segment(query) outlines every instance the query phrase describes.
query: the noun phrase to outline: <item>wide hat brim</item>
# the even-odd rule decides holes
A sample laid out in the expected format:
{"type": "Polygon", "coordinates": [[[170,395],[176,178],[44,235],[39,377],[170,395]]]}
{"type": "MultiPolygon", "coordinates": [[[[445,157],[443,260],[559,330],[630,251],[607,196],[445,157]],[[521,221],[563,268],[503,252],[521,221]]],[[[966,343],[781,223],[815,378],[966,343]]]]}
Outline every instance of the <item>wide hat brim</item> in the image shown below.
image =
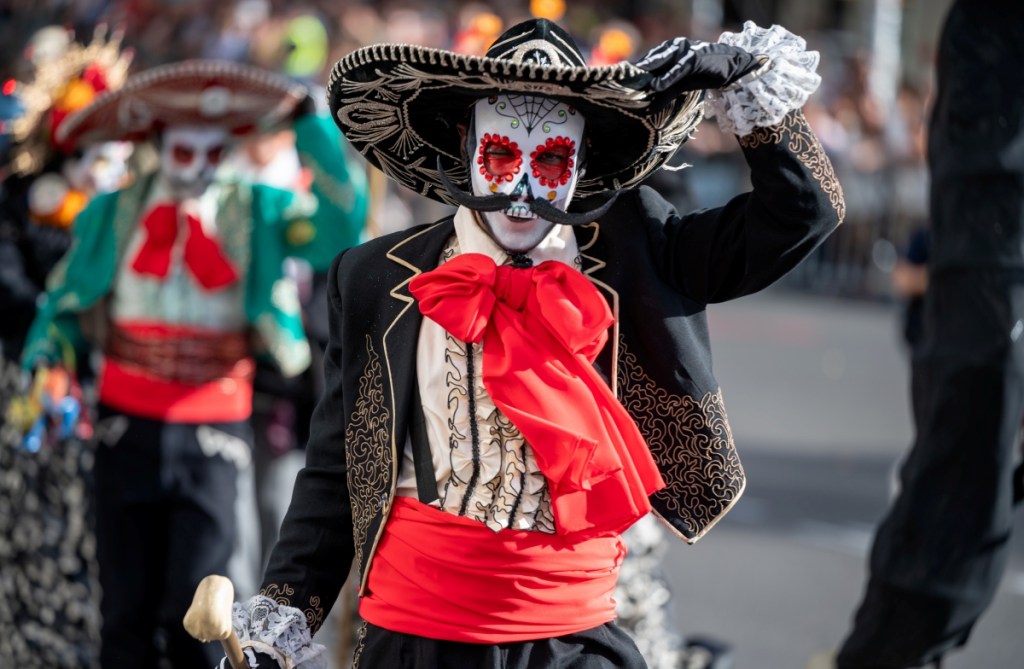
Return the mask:
{"type": "Polygon", "coordinates": [[[168,126],[211,126],[223,128],[234,134],[269,128],[287,118],[309,94],[304,85],[267,70],[230,61],[206,60],[188,60],[152,68],[131,76],[120,89],[101,94],[92,103],[65,119],[57,129],[57,142],[77,145],[116,140],[139,141],[168,126]]]}
{"type": "Polygon", "coordinates": [[[470,183],[457,124],[468,121],[469,109],[475,100],[499,94],[550,96],[578,108],[586,120],[587,151],[586,170],[577,187],[577,197],[634,186],[664,164],[689,137],[703,115],[702,91],[691,91],[662,101],[649,87],[651,74],[627,62],[599,67],[548,65],[469,55],[413,45],[385,44],[363,47],[344,57],[334,66],[327,87],[327,98],[334,120],[351,144],[386,175],[417,193],[450,204],[455,204],[442,184],[437,168],[438,159],[451,182],[466,190],[470,183]]]}

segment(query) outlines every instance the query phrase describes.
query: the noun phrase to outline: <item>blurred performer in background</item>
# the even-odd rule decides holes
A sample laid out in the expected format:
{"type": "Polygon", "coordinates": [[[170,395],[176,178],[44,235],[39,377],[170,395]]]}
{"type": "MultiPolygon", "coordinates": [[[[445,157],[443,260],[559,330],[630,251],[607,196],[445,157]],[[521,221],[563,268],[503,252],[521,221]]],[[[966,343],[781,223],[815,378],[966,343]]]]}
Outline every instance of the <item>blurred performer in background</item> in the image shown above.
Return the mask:
{"type": "MultiPolygon", "coordinates": [[[[316,270],[303,259],[289,257],[284,260],[284,274],[297,284],[306,335],[311,344],[312,364],[300,375],[287,377],[269,360],[257,357],[254,381],[253,411],[255,492],[258,515],[255,546],[256,580],[264,568],[289,502],[295,476],[305,461],[305,447],[313,408],[322,390],[322,352],[326,345],[326,270],[316,270]]],[[[319,113],[309,121],[324,125],[323,134],[339,142],[345,165],[343,174],[324,173],[319,162],[307,152],[299,152],[294,129],[284,128],[246,138],[228,157],[222,169],[223,176],[300,192],[310,191],[315,178],[320,181],[319,196],[332,198],[332,210],[346,214],[332,225],[342,226],[338,232],[341,249],[358,244],[364,231],[367,202],[367,176],[359,158],[350,154],[328,115],[319,113]]],[[[235,582],[236,592],[245,591],[235,582]]],[[[249,592],[255,594],[258,582],[249,592]]]]}
{"type": "Polygon", "coordinates": [[[81,150],[56,142],[55,132],[68,115],[88,105],[99,93],[119,88],[125,80],[132,54],[121,50],[121,35],[107,39],[106,31],[100,27],[89,44],[81,44],[64,28],[53,26],[38,31],[29,42],[23,62],[24,80],[14,78],[3,82],[3,98],[19,108],[17,116],[6,121],[9,146],[0,173],[0,307],[5,315],[0,324],[0,350],[7,359],[17,361],[36,308],[37,299],[44,290],[45,277],[70,246],[72,221],[93,195],[125,186],[128,178],[127,161],[132,144],[121,142],[98,143],[81,150]]]}
{"type": "Polygon", "coordinates": [[[799,110],[818,83],[816,54],[780,26],[765,30],[752,24],[712,45],[680,38],[660,45],[639,62],[589,69],[569,35],[547,20],[531,20],[509,28],[481,58],[407,45],[375,45],[354,51],[335,66],[327,92],[334,118],[355,148],[403,187],[459,207],[454,216],[370,241],[339,255],[328,278],[329,341],[325,357],[326,390],[314,414],[306,460],[259,595],[235,606],[235,626],[252,667],[321,667],[323,649],[311,641],[355,562],[363,620],[354,657],[357,667],[417,669],[505,667],[509,669],[646,667],[634,642],[615,623],[613,592],[625,549],[619,534],[653,509],[684,541],[697,541],[733,506],[745,484],[710,359],[705,306],[760,290],[788,272],[841,222],[845,206],[829,162],[799,110]],[[719,208],[682,215],[640,181],[667,162],[702,116],[702,91],[712,90],[719,120],[737,135],[753,174],[754,189],[719,208]]]}
{"type": "Polygon", "coordinates": [[[966,643],[974,625],[991,602],[1006,568],[1015,505],[1014,482],[1020,480],[1018,442],[1024,407],[1024,191],[1024,69],[1024,5],[1013,0],[957,0],[948,15],[939,45],[937,94],[929,128],[928,157],[931,180],[931,231],[927,287],[924,300],[924,337],[912,361],[912,391],[916,437],[900,473],[901,490],[876,533],[869,561],[869,579],[852,627],[835,662],[842,669],[901,669],[939,662],[946,653],[966,643]]]}
{"type": "Polygon", "coordinates": [[[81,151],[55,142],[54,134],[68,115],[92,101],[98,94],[121,87],[133,54],[122,50],[120,35],[109,36],[101,26],[87,43],[80,42],[64,27],[50,26],[31,34],[19,60],[6,64],[9,76],[0,80],[0,369],[0,543],[0,667],[96,667],[99,631],[98,589],[90,502],[93,454],[89,444],[91,422],[88,417],[89,371],[87,351],[62,348],[59,367],[36,377],[32,396],[26,398],[18,360],[49,272],[72,244],[71,222],[92,196],[126,186],[131,143],[99,143],[81,151]]]}
{"type": "Polygon", "coordinates": [[[162,656],[174,667],[190,669],[214,663],[220,654],[188,637],[180,625],[196,584],[207,573],[225,573],[236,535],[234,507],[238,469],[250,464],[253,357],[270,357],[287,377],[302,373],[310,363],[310,348],[303,330],[296,285],[282,274],[283,259],[294,254],[322,270],[347,240],[347,215],[362,219],[358,200],[343,211],[327,191],[347,175],[337,138],[307,112],[313,108],[305,87],[263,69],[216,61],[185,61],[137,73],[119,90],[102,96],[63,122],[57,140],[80,146],[107,140],[156,140],[159,151],[159,170],[138,178],[126,189],[94,198],[76,219],[73,247],[50,276],[48,293],[24,346],[23,365],[37,373],[58,361],[61,343],[87,340],[104,354],[98,384],[96,479],[97,550],[102,590],[102,667],[158,667],[162,656]],[[307,152],[334,181],[314,182],[309,194],[217,177],[217,169],[236,138],[291,121],[300,152],[307,152]]]}

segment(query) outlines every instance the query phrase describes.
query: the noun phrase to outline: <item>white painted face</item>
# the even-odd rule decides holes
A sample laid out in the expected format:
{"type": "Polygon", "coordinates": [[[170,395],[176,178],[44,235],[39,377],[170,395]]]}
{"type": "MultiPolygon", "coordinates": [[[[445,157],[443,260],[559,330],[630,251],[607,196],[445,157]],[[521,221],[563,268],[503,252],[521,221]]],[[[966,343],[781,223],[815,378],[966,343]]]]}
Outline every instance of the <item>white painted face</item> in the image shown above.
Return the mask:
{"type": "Polygon", "coordinates": [[[475,145],[470,170],[472,189],[475,195],[508,194],[513,202],[504,212],[480,212],[484,223],[496,241],[508,251],[528,251],[537,245],[555,224],[538,217],[529,205],[534,199],[543,199],[563,212],[568,208],[579,177],[578,155],[583,142],[584,118],[569,105],[544,97],[517,95],[500,95],[476,101],[474,108],[475,145]]]}
{"type": "Polygon", "coordinates": [[[212,182],[216,171],[226,151],[229,134],[223,129],[219,128],[188,126],[171,126],[164,131],[161,149],[161,169],[176,196],[191,197],[201,194],[212,182]]]}

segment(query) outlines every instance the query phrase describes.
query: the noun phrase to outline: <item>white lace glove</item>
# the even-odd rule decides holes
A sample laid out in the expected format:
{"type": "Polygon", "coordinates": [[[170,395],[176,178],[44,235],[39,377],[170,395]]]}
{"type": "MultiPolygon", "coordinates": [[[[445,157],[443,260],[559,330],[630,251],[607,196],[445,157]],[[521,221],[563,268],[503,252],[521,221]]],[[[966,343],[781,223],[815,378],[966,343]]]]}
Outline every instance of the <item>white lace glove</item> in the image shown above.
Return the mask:
{"type": "Polygon", "coordinates": [[[788,112],[801,108],[820,84],[821,78],[815,71],[819,61],[818,51],[807,51],[805,40],[778,25],[765,29],[748,20],[740,33],[724,32],[718,42],[737,46],[753,53],[764,54],[770,58],[766,66],[745,76],[730,86],[720,90],[708,89],[705,102],[705,115],[716,118],[719,126],[725,132],[745,136],[758,127],[766,127],[777,124],[788,112]]]}
{"type": "MultiPolygon", "coordinates": [[[[244,602],[236,602],[233,606],[232,624],[245,654],[250,663],[250,669],[327,669],[327,658],[324,645],[313,643],[305,615],[295,608],[282,605],[265,596],[257,595],[244,602]]],[[[231,669],[224,660],[219,669],[231,669]]]]}
{"type": "MultiPolygon", "coordinates": [[[[244,648],[243,653],[246,660],[248,669],[279,669],[280,665],[270,657],[261,653],[254,652],[252,648],[244,648]]],[[[215,669],[233,669],[226,656],[220,662],[215,669]]]]}

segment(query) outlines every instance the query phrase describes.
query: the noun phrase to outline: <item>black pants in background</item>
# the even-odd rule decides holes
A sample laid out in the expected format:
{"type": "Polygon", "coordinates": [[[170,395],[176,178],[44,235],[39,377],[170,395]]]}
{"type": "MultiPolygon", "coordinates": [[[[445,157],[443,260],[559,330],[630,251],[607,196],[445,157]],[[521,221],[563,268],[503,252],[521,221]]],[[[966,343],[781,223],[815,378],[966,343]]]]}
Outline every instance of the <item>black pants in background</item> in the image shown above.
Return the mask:
{"type": "Polygon", "coordinates": [[[157,668],[158,658],[166,657],[175,669],[194,669],[214,666],[224,654],[219,644],[202,644],[188,636],[181,623],[200,580],[208,574],[225,574],[235,539],[234,503],[236,494],[237,464],[251,457],[252,438],[249,423],[177,424],[127,416],[101,404],[98,411],[95,473],[97,557],[102,595],[101,666],[107,669],[157,668]]]}

